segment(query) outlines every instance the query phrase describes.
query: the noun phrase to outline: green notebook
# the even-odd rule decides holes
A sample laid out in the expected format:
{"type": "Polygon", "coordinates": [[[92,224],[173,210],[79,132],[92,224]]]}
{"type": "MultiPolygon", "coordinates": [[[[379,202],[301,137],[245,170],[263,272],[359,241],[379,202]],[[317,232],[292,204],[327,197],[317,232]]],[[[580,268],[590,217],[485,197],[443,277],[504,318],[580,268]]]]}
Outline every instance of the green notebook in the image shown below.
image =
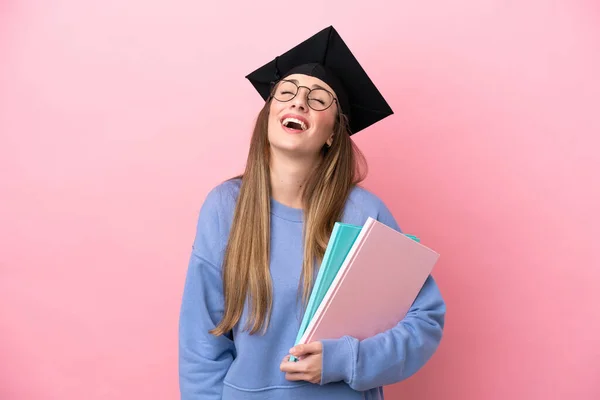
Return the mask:
{"type": "MultiPolygon", "coordinates": [[[[295,344],[298,344],[331,284],[335,278],[345,259],[360,232],[363,227],[336,222],[334,227],[313,287],[296,340],[295,344]]],[[[292,356],[291,361],[296,361],[295,357],[292,356]]]]}
{"type": "MultiPolygon", "coordinates": [[[[363,227],[344,223],[336,222],[334,227],[313,287],[301,325],[297,335],[295,345],[298,344],[313,317],[345,260],[346,257],[363,227]]],[[[404,234],[417,242],[421,241],[416,236],[404,234]]],[[[291,361],[298,360],[292,356],[291,361]]]]}

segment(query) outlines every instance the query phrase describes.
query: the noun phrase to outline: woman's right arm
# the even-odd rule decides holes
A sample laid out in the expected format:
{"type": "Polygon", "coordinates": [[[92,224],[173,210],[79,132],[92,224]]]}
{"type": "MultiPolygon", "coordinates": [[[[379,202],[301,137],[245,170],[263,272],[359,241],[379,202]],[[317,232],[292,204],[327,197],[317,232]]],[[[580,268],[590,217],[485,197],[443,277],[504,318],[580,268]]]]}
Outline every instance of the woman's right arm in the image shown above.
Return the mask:
{"type": "Polygon", "coordinates": [[[208,331],[216,326],[222,317],[224,300],[222,288],[221,269],[218,262],[222,239],[218,209],[219,205],[219,195],[213,191],[207,197],[199,216],[196,235],[186,275],[179,320],[179,380],[181,400],[201,400],[221,399],[224,378],[235,356],[235,348],[231,337],[211,335],[208,331]]]}

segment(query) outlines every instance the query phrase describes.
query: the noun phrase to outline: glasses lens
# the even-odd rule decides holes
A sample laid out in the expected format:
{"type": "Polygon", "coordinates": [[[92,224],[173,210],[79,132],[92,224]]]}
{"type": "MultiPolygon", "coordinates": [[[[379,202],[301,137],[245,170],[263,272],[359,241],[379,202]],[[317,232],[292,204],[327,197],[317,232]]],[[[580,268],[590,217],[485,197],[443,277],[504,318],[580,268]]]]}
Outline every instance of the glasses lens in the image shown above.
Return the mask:
{"type": "Polygon", "coordinates": [[[323,89],[313,89],[310,93],[308,99],[309,106],[315,110],[324,110],[330,106],[333,100],[333,96],[327,91],[323,89]]]}
{"type": "Polygon", "coordinates": [[[294,98],[298,91],[298,87],[292,82],[286,81],[282,81],[277,86],[275,90],[274,96],[277,100],[282,102],[289,101],[294,98]]]}

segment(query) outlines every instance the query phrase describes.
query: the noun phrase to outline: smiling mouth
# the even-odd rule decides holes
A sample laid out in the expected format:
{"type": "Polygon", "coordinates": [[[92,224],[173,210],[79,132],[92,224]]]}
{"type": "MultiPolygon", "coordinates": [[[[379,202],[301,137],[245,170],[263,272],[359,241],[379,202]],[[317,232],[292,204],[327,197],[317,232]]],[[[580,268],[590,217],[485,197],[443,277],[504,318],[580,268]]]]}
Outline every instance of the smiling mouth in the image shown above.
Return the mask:
{"type": "Polygon", "coordinates": [[[285,127],[296,130],[303,131],[307,129],[307,127],[306,123],[298,119],[290,117],[289,117],[282,120],[282,125],[285,127]]]}

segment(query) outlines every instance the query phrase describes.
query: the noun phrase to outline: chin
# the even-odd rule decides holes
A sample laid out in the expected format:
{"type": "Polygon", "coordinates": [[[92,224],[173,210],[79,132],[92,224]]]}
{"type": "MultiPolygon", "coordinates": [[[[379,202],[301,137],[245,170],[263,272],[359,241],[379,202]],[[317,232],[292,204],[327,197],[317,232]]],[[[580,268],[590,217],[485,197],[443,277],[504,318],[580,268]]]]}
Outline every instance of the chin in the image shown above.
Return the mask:
{"type": "Polygon", "coordinates": [[[272,149],[282,152],[290,153],[294,154],[295,153],[300,154],[306,152],[306,149],[299,143],[294,143],[288,140],[283,140],[280,138],[275,138],[272,140],[270,140],[270,145],[272,149]]]}
{"type": "Polygon", "coordinates": [[[305,143],[301,143],[301,141],[295,140],[290,140],[290,138],[283,138],[278,135],[273,135],[277,137],[270,139],[270,148],[280,153],[284,153],[290,156],[305,156],[310,154],[313,152],[307,148],[305,143]]]}

